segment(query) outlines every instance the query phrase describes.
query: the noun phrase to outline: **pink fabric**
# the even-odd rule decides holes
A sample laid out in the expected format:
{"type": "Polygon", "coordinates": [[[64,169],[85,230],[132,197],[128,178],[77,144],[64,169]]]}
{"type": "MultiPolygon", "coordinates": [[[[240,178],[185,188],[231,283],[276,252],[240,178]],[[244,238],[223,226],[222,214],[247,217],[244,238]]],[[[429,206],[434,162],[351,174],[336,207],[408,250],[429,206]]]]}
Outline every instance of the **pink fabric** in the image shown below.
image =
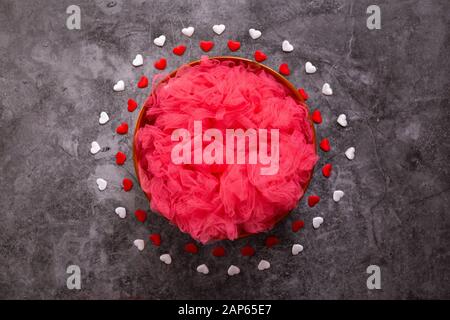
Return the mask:
{"type": "Polygon", "coordinates": [[[161,214],[196,239],[204,243],[218,239],[236,239],[239,235],[264,231],[272,228],[279,219],[295,207],[304,192],[318,158],[313,143],[313,133],[305,106],[296,102],[290,95],[288,90],[271,75],[264,71],[245,64],[239,64],[229,61],[221,62],[204,57],[199,65],[181,68],[166,84],[158,85],[146,102],[145,125],[137,131],[135,142],[139,176],[143,191],[151,196],[151,208],[161,214]],[[174,164],[171,159],[171,149],[177,142],[171,141],[172,131],[178,128],[186,128],[193,133],[193,120],[201,120],[203,129],[218,128],[224,132],[225,128],[268,128],[278,128],[280,133],[280,167],[277,175],[260,175],[260,164],[174,164]]]}

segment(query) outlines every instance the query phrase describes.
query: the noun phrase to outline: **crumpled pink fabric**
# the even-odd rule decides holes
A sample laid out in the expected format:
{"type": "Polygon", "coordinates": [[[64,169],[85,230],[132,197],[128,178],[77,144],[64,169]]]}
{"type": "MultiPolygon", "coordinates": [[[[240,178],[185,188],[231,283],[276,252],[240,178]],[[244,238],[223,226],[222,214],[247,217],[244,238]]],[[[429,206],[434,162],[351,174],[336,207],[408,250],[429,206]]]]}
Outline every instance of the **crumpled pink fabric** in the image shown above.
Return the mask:
{"type": "Polygon", "coordinates": [[[277,221],[294,208],[303,194],[311,176],[317,157],[313,140],[313,132],[306,107],[293,99],[286,88],[267,72],[247,64],[203,58],[199,65],[181,68],[173,78],[155,88],[145,104],[145,125],[139,129],[135,137],[135,146],[141,187],[145,193],[151,196],[151,208],[161,214],[195,239],[203,243],[213,240],[224,239],[232,240],[244,234],[252,234],[271,229],[277,221]],[[203,131],[209,128],[218,128],[223,131],[227,128],[278,128],[280,135],[280,162],[278,174],[272,175],[260,175],[260,164],[174,164],[171,159],[171,149],[177,142],[171,141],[171,133],[178,128],[187,128],[193,134],[193,120],[202,120],[203,131]]]}

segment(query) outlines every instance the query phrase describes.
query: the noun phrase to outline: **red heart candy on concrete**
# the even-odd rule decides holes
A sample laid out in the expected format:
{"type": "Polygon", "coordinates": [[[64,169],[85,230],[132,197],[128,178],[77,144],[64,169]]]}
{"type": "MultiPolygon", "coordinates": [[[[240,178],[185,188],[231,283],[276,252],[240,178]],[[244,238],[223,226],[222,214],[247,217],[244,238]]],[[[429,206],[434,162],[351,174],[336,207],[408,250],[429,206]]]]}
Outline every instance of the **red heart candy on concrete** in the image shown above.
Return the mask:
{"type": "Polygon", "coordinates": [[[115,157],[116,157],[116,164],[119,165],[123,165],[125,163],[126,159],[126,154],[122,152],[119,151],[119,153],[118,151],[115,157]]]}
{"type": "Polygon", "coordinates": [[[166,68],[167,64],[167,62],[165,58],[162,58],[154,63],[154,67],[159,70],[164,70],[166,68]]]}
{"type": "Polygon", "coordinates": [[[158,234],[151,234],[149,237],[150,241],[156,246],[160,246],[161,242],[161,236],[158,234]]]}
{"type": "Polygon", "coordinates": [[[329,141],[327,138],[326,138],[322,139],[322,140],[319,145],[322,150],[326,152],[330,151],[331,149],[329,141]]]}
{"type": "Polygon", "coordinates": [[[320,200],[320,197],[316,195],[312,195],[308,197],[308,204],[310,207],[314,207],[320,200]]]}
{"type": "Polygon", "coordinates": [[[321,112],[317,109],[313,111],[312,115],[312,119],[314,123],[318,124],[322,123],[322,119],[321,112]]]}
{"type": "Polygon", "coordinates": [[[144,76],[142,76],[139,81],[137,85],[139,89],[140,88],[146,88],[148,85],[148,78],[144,76]]]}
{"type": "Polygon", "coordinates": [[[290,70],[287,63],[282,63],[279,68],[279,72],[284,75],[286,76],[290,75],[290,70]]]}
{"type": "Polygon", "coordinates": [[[228,42],[228,46],[230,50],[234,52],[235,51],[239,50],[240,46],[240,42],[239,41],[229,40],[228,42]]]}
{"type": "Polygon", "coordinates": [[[186,49],[186,46],[182,45],[180,45],[178,46],[173,49],[173,53],[179,56],[182,56],[184,53],[186,49]]]}
{"type": "Polygon", "coordinates": [[[270,236],[266,238],[265,245],[269,248],[274,247],[272,246],[276,245],[280,243],[280,240],[275,236],[270,236]]]}
{"type": "Polygon", "coordinates": [[[292,226],[292,231],[294,232],[298,232],[300,229],[304,227],[304,221],[302,220],[295,220],[297,221],[293,221],[292,226]]]}
{"type": "Polygon", "coordinates": [[[200,48],[205,52],[209,52],[214,46],[214,42],[210,41],[200,41],[200,48]]]}
{"type": "Polygon", "coordinates": [[[253,256],[255,253],[255,249],[252,247],[248,245],[246,246],[245,246],[241,248],[241,252],[242,256],[253,256]]]}
{"type": "Polygon", "coordinates": [[[256,50],[254,54],[254,57],[257,62],[262,62],[267,59],[267,57],[262,51],[256,50]]]}
{"type": "Polygon", "coordinates": [[[193,243],[189,243],[184,246],[184,250],[189,253],[196,254],[198,251],[198,247],[193,243]]]}
{"type": "Polygon", "coordinates": [[[124,135],[122,134],[127,134],[128,132],[128,124],[125,122],[124,121],[121,125],[116,128],[116,132],[119,134],[124,135]]]}
{"type": "Polygon", "coordinates": [[[133,182],[129,179],[128,178],[124,178],[122,182],[123,189],[127,192],[131,190],[133,186],[133,182]]]}
{"type": "Polygon", "coordinates": [[[135,100],[131,99],[129,99],[128,102],[128,106],[127,108],[129,112],[133,112],[138,106],[137,102],[135,100]]]}
{"type": "Polygon", "coordinates": [[[138,208],[135,212],[135,216],[137,220],[143,223],[146,221],[147,217],[147,212],[143,210],[139,209],[138,208]]]}
{"type": "Polygon", "coordinates": [[[332,170],[332,164],[327,164],[323,166],[322,171],[323,176],[328,178],[329,177],[330,177],[332,170]]]}
{"type": "Polygon", "coordinates": [[[304,89],[305,88],[299,88],[298,91],[300,95],[301,95],[305,102],[306,101],[307,101],[309,97],[307,93],[304,89]]]}
{"type": "Polygon", "coordinates": [[[225,256],[225,249],[223,247],[219,246],[220,247],[215,247],[212,252],[212,254],[216,257],[221,257],[225,256]]]}

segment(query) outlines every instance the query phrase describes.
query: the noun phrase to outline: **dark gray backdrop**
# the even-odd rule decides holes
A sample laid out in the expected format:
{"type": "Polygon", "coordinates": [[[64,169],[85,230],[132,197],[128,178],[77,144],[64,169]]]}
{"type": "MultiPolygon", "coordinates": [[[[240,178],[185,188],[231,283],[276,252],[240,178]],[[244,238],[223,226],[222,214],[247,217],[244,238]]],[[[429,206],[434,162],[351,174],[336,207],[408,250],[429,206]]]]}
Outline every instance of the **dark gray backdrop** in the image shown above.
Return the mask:
{"type": "Polygon", "coordinates": [[[55,298],[59,299],[130,298],[166,299],[171,298],[273,298],[278,299],[327,298],[450,298],[449,139],[449,4],[448,0],[400,1],[202,1],[71,1],[67,0],[25,1],[0,0],[0,298],[55,298]],[[113,93],[111,87],[117,79],[134,83],[143,72],[150,77],[154,73],[152,62],[163,55],[169,58],[168,71],[199,56],[198,40],[213,39],[216,44],[212,54],[228,53],[225,41],[230,38],[241,40],[240,56],[251,57],[255,49],[263,49],[268,55],[267,65],[276,67],[284,60],[293,67],[292,82],[307,89],[311,108],[320,108],[325,121],[318,128],[318,138],[329,136],[334,150],[320,159],[319,167],[331,158],[335,168],[333,176],[326,181],[317,171],[309,191],[322,195],[323,201],[312,210],[302,201],[294,212],[271,232],[282,239],[282,244],[270,250],[262,248],[265,234],[234,242],[224,242],[229,256],[220,259],[211,257],[211,245],[202,247],[197,257],[185,254],[181,248],[190,239],[154,213],[144,226],[129,215],[124,221],[115,216],[114,207],[124,205],[131,213],[137,208],[149,209],[139,187],[127,194],[119,189],[121,179],[134,173],[131,160],[123,167],[115,166],[113,157],[119,148],[130,153],[131,139],[114,135],[114,129],[121,120],[133,122],[138,112],[131,115],[125,110],[128,97],[135,97],[142,104],[146,94],[129,86],[124,93],[113,93]],[[66,267],[72,264],[80,265],[82,275],[82,290],[69,291],[66,287],[66,267]],[[147,238],[150,232],[161,232],[164,241],[160,249],[148,245],[141,254],[131,244],[135,238],[147,238]],[[370,291],[366,286],[366,267],[372,264],[380,265],[383,289],[370,291]],[[71,31],[66,28],[66,7],[72,4],[81,6],[81,30],[71,31]],[[366,8],[371,4],[380,5],[382,21],[381,30],[368,30],[366,8]],[[239,256],[239,248],[248,242],[258,248],[257,256],[250,259],[239,256]],[[307,223],[306,228],[296,235],[289,230],[293,218],[303,218],[307,223]],[[110,149],[95,156],[89,154],[90,143],[94,139],[110,149]],[[136,53],[144,53],[146,64],[136,71],[130,63],[136,53]],[[290,245],[296,241],[306,246],[304,252],[295,258],[290,255],[290,245]],[[184,57],[174,57],[170,50],[182,42],[189,47],[184,57]],[[308,59],[320,68],[315,75],[305,75],[303,65],[308,59]],[[290,55],[279,50],[282,39],[289,39],[296,49],[290,55]],[[344,190],[346,195],[338,205],[331,200],[331,193],[335,188],[344,190]],[[329,82],[336,93],[331,97],[324,97],[319,91],[324,82],[329,82]],[[231,278],[225,274],[231,262],[241,267],[241,275],[231,278]],[[262,258],[269,260],[273,268],[264,272],[256,271],[256,264],[262,258]],[[349,127],[340,129],[335,121],[340,112],[348,115],[349,127]],[[107,191],[99,192],[95,184],[96,177],[105,177],[109,183],[107,191]],[[112,120],[103,127],[97,124],[99,111],[107,111],[112,120]],[[157,259],[163,251],[173,255],[173,264],[167,267],[157,259]],[[181,27],[189,25],[197,28],[191,40],[180,34],[181,27]],[[350,163],[342,153],[350,146],[356,146],[356,159],[350,163]],[[311,221],[318,214],[326,219],[320,230],[312,230],[311,221]],[[168,36],[163,49],[152,45],[152,39],[161,34],[168,36]],[[207,263],[211,271],[209,276],[199,275],[194,268],[201,263],[207,263]],[[213,35],[211,25],[225,23],[227,28],[222,36],[213,35]],[[255,42],[247,35],[250,27],[262,30],[263,36],[255,42]]]}

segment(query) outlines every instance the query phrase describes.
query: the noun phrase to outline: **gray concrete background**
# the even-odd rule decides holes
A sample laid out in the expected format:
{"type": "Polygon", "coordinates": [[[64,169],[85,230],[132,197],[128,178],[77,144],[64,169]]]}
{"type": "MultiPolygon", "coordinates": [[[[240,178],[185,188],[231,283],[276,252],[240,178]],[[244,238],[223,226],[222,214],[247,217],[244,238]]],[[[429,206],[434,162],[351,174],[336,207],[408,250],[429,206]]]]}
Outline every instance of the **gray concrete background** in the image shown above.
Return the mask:
{"type": "Polygon", "coordinates": [[[67,0],[25,1],[0,0],[0,298],[91,299],[95,298],[150,299],[186,298],[209,299],[221,298],[304,299],[331,298],[381,299],[450,298],[449,139],[449,1],[377,1],[382,13],[382,30],[369,31],[366,27],[366,8],[373,1],[182,1],[71,1],[67,0]],[[292,82],[307,89],[311,108],[320,108],[325,122],[317,128],[319,138],[329,136],[334,150],[321,158],[319,166],[332,158],[335,169],[333,176],[326,181],[317,171],[309,190],[323,196],[322,202],[311,210],[303,200],[292,214],[271,232],[282,239],[282,245],[269,250],[263,248],[264,234],[224,244],[229,256],[220,259],[210,256],[211,245],[203,246],[196,257],[185,254],[182,247],[190,238],[153,213],[144,226],[129,215],[124,221],[115,216],[114,207],[123,205],[132,213],[137,208],[150,208],[138,186],[128,194],[119,189],[121,178],[135,174],[130,160],[121,168],[114,164],[114,155],[119,148],[130,155],[131,135],[120,137],[113,132],[119,121],[134,122],[137,112],[131,115],[126,111],[126,99],[134,96],[141,104],[147,94],[130,86],[144,73],[150,77],[154,72],[151,62],[162,56],[168,57],[168,71],[199,56],[198,40],[213,39],[216,44],[212,54],[228,53],[226,42],[230,37],[242,41],[241,56],[250,57],[256,48],[268,53],[267,65],[275,67],[285,60],[293,67],[292,82]],[[371,264],[380,265],[382,274],[382,290],[369,291],[366,287],[366,267],[371,264]],[[161,232],[164,241],[159,250],[149,244],[141,254],[131,245],[135,238],[146,238],[151,232],[161,232]],[[82,275],[82,290],[69,291],[66,287],[66,267],[72,264],[80,265],[82,275]],[[81,6],[81,31],[70,31],[65,27],[66,9],[71,3],[81,6]],[[238,249],[247,242],[257,247],[257,255],[250,259],[241,257],[238,249]],[[296,235],[289,230],[293,218],[303,218],[307,223],[306,229],[296,235]],[[93,156],[89,154],[90,143],[94,139],[110,149],[93,156]],[[146,65],[135,70],[130,63],[136,53],[144,53],[146,65]],[[290,255],[290,245],[296,241],[306,246],[304,252],[295,258],[290,255]],[[121,78],[129,85],[124,93],[112,93],[112,84],[121,78]],[[170,50],[182,42],[189,47],[184,57],[175,57],[170,50]],[[289,39],[295,47],[294,53],[286,54],[279,49],[282,39],[289,39]],[[303,65],[308,59],[320,68],[315,75],[305,75],[303,65]],[[336,93],[331,97],[324,97],[319,91],[324,82],[329,82],[336,93]],[[347,193],[338,205],[331,200],[331,193],[336,187],[347,193]],[[106,191],[98,192],[95,183],[96,177],[104,177],[110,182],[106,191]],[[164,49],[153,46],[152,39],[162,33],[168,38],[164,49]],[[348,146],[356,146],[356,159],[350,163],[342,154],[348,146]],[[229,278],[225,270],[232,263],[241,267],[241,275],[229,278]],[[335,122],[339,113],[347,113],[349,126],[343,130],[335,122]],[[189,25],[196,27],[195,35],[189,40],[181,34],[181,27],[189,25]],[[273,267],[264,273],[256,270],[260,258],[269,260],[273,267]],[[167,267],[157,259],[165,251],[173,255],[173,264],[167,267]],[[104,126],[98,125],[98,113],[107,110],[112,120],[104,126]],[[320,230],[312,230],[311,221],[318,214],[326,219],[320,230]],[[264,35],[256,42],[247,35],[250,27],[261,29],[264,35]],[[205,262],[212,272],[207,276],[198,275],[194,267],[205,262]],[[227,28],[222,36],[214,36],[211,25],[225,23],[227,28]]]}

